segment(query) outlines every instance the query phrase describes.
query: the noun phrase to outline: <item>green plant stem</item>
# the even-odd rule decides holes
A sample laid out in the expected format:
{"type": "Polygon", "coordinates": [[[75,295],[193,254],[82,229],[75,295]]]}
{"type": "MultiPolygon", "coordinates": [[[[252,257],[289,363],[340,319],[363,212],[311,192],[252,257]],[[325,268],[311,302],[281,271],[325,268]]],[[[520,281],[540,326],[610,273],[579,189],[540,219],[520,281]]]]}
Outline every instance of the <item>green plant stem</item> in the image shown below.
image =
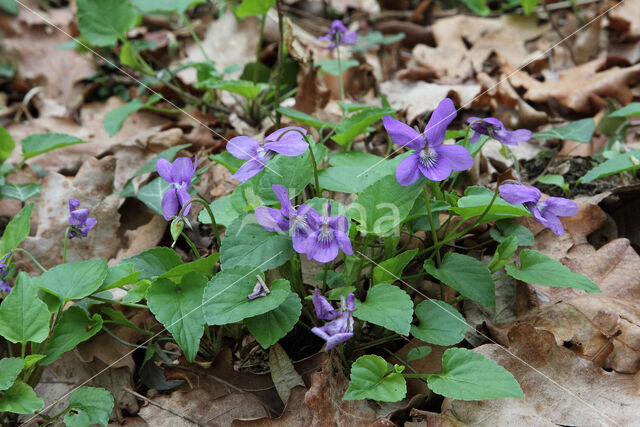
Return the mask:
{"type": "Polygon", "coordinates": [[[69,233],[72,227],[68,226],[65,231],[64,239],[63,244],[63,249],[62,264],[65,264],[66,262],[67,249],[69,237],[69,233]]]}
{"type": "Polygon", "coordinates": [[[179,217],[183,216],[185,209],[192,203],[197,202],[203,205],[209,215],[214,232],[217,246],[217,248],[221,248],[220,247],[221,242],[217,225],[214,214],[211,210],[209,205],[204,199],[198,198],[192,198],[184,205],[178,214],[178,218],[179,217]]]}
{"type": "Polygon", "coordinates": [[[411,374],[403,374],[405,373],[401,374],[404,378],[410,378],[425,379],[429,378],[429,377],[434,374],[421,374],[417,373],[411,374]]]}
{"type": "Polygon", "coordinates": [[[262,47],[266,18],[266,13],[261,16],[260,30],[258,42],[256,50],[256,58],[255,62],[256,66],[254,68],[253,72],[252,81],[254,84],[257,82],[258,72],[258,68],[257,66],[260,62],[260,55],[262,47]]]}
{"type": "Polygon", "coordinates": [[[45,427],[52,424],[58,419],[72,410],[68,407],[62,411],[51,418],[47,419],[47,422],[40,427],[45,427]]]}
{"type": "Polygon", "coordinates": [[[201,256],[194,243],[188,237],[184,232],[181,232],[181,236],[183,237],[194,253],[198,259],[202,257],[201,256]]]}
{"type": "Polygon", "coordinates": [[[322,289],[322,293],[325,293],[327,285],[327,279],[328,275],[329,263],[325,263],[324,266],[323,282],[322,289]]]}
{"type": "Polygon", "coordinates": [[[140,308],[146,309],[150,308],[146,305],[142,304],[130,303],[109,299],[104,298],[91,295],[87,298],[106,303],[110,303],[124,306],[140,308]]]}
{"type": "MultiPolygon", "coordinates": [[[[437,234],[435,227],[435,222],[433,218],[430,203],[430,198],[427,185],[425,185],[424,192],[425,203],[427,211],[433,241],[435,246],[439,244],[437,234]]],[[[442,263],[439,246],[434,249],[436,256],[437,264],[438,268],[442,263]]],[[[441,298],[444,302],[445,296],[445,289],[444,284],[440,281],[440,290],[441,298]]]]}
{"type": "Polygon", "coordinates": [[[283,54],[284,47],[283,46],[284,38],[283,17],[280,0],[276,0],[276,6],[278,18],[278,32],[279,34],[277,60],[276,77],[276,85],[274,89],[274,106],[276,110],[276,128],[280,128],[281,124],[281,113],[279,112],[280,100],[281,72],[282,68],[283,54]]]}
{"type": "Polygon", "coordinates": [[[341,61],[339,41],[338,42],[336,48],[336,55],[338,67],[338,74],[340,90],[341,100],[344,105],[345,102],[345,93],[344,89],[342,72],[341,61]]]}
{"type": "Polygon", "coordinates": [[[315,189],[315,193],[317,197],[321,197],[322,193],[322,189],[319,184],[318,171],[317,161],[313,152],[313,148],[310,143],[309,146],[309,150],[311,161],[312,159],[314,173],[315,189]]]}
{"type": "Polygon", "coordinates": [[[352,351],[359,351],[376,346],[376,345],[395,340],[401,338],[403,338],[402,335],[396,333],[389,336],[384,337],[370,342],[365,345],[357,347],[352,351]]]}
{"type": "Polygon", "coordinates": [[[507,273],[504,274],[498,277],[493,279],[494,281],[495,282],[496,282],[505,278],[509,276],[509,274],[507,273]]]}
{"type": "Polygon", "coordinates": [[[35,258],[32,254],[26,250],[21,248],[16,248],[12,251],[17,252],[24,253],[34,264],[44,272],[48,271],[47,270],[47,269],[42,266],[35,258]]]}
{"type": "Polygon", "coordinates": [[[203,45],[202,45],[200,40],[186,15],[182,12],[181,16],[184,21],[186,26],[190,33],[193,39],[203,55],[203,56],[208,62],[213,64],[213,62],[209,57],[205,50],[203,45]]]}
{"type": "Polygon", "coordinates": [[[157,107],[151,105],[143,107],[143,109],[156,112],[168,114],[179,114],[183,112],[183,111],[175,109],[157,107]]]}

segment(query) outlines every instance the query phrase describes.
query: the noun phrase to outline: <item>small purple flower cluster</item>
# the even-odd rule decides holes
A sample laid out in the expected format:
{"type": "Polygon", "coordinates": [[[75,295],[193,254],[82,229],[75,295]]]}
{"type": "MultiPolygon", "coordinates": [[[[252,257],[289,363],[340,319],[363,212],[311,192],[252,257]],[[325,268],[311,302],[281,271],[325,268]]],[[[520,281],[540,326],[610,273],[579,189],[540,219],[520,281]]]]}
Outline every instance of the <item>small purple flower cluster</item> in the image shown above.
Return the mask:
{"type": "Polygon", "coordinates": [[[318,38],[316,40],[326,41],[330,42],[326,49],[331,50],[343,45],[352,45],[356,42],[357,38],[357,33],[354,31],[350,32],[346,26],[339,20],[334,20],[331,25],[329,32],[325,35],[318,38]]]}
{"type": "Polygon", "coordinates": [[[355,309],[355,297],[353,293],[349,293],[346,298],[341,297],[341,309],[335,309],[324,296],[319,295],[318,290],[316,289],[312,300],[317,317],[320,319],[329,321],[321,327],[315,327],[311,329],[312,333],[326,341],[326,346],[325,350],[329,350],[353,337],[353,312],[355,309]]]}
{"type": "Polygon", "coordinates": [[[88,233],[97,223],[97,218],[89,218],[89,209],[84,208],[79,210],[80,203],[76,198],[72,198],[68,200],[70,215],[67,222],[70,224],[70,230],[68,236],[70,240],[78,236],[83,237],[87,237],[88,233]]]}
{"type": "Polygon", "coordinates": [[[12,254],[9,251],[0,261],[0,292],[11,293],[12,288],[7,279],[7,278],[10,273],[9,266],[6,262],[7,258],[12,254]]]}
{"type": "Polygon", "coordinates": [[[340,248],[345,254],[352,255],[353,251],[348,235],[348,221],[344,215],[330,216],[331,206],[328,202],[325,206],[325,213],[321,216],[313,207],[303,204],[297,208],[292,206],[287,189],[283,186],[278,184],[271,186],[282,208],[276,209],[263,206],[255,208],[255,217],[257,222],[270,232],[281,232],[291,230],[293,247],[296,252],[307,255],[309,260],[314,259],[319,262],[324,263],[334,260],[338,255],[340,248]]]}

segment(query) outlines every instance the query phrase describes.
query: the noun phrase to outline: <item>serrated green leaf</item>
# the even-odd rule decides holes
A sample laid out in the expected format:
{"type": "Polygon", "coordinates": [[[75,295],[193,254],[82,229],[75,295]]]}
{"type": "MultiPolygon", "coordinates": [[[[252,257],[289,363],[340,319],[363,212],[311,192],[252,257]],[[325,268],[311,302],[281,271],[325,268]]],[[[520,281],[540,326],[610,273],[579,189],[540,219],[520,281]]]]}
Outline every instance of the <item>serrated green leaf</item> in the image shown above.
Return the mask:
{"type": "Polygon", "coordinates": [[[434,277],[449,286],[456,290],[465,297],[478,302],[486,306],[493,307],[495,304],[495,285],[490,273],[486,266],[476,259],[465,255],[450,252],[445,255],[439,268],[436,268],[435,263],[431,260],[426,260],[424,264],[425,270],[434,277]]]}
{"type": "Polygon", "coordinates": [[[375,285],[381,283],[392,283],[399,280],[405,267],[411,262],[417,253],[419,249],[414,249],[402,253],[392,258],[386,260],[375,266],[373,270],[373,284],[375,285]]]}
{"type": "Polygon", "coordinates": [[[640,149],[626,153],[620,154],[608,160],[588,171],[581,180],[582,183],[587,183],[600,178],[627,171],[633,171],[640,168],[640,149]]]}
{"type": "Polygon", "coordinates": [[[422,190],[424,184],[421,180],[409,186],[401,186],[394,175],[388,175],[376,181],[359,194],[349,211],[351,217],[360,223],[360,230],[368,234],[385,234],[397,227],[406,217],[410,211],[416,199],[422,190]]]}
{"type": "Polygon", "coordinates": [[[161,202],[165,192],[171,187],[171,184],[166,181],[163,178],[159,177],[153,180],[139,189],[136,197],[141,201],[155,213],[159,215],[163,213],[161,202]]]}
{"type": "Polygon", "coordinates": [[[336,126],[335,123],[325,122],[312,116],[302,112],[289,108],[281,107],[277,109],[278,112],[286,117],[290,118],[296,122],[305,125],[310,126],[318,130],[324,127],[330,129],[336,126]]]}
{"type": "Polygon", "coordinates": [[[275,0],[243,0],[241,4],[236,8],[235,13],[238,18],[242,19],[251,16],[258,15],[262,15],[266,14],[269,9],[275,4],[275,0]]]}
{"type": "Polygon", "coordinates": [[[13,343],[24,343],[29,341],[39,343],[43,342],[48,336],[50,315],[45,303],[40,300],[36,289],[33,285],[29,276],[23,272],[19,272],[16,283],[10,294],[4,299],[0,305],[0,333],[4,338],[13,343]]]}
{"type": "Polygon", "coordinates": [[[106,260],[102,259],[93,259],[91,260],[62,264],[52,268],[38,277],[33,278],[33,283],[39,288],[51,294],[57,296],[63,302],[80,299],[90,295],[100,288],[106,278],[108,270],[108,266],[106,260]]]}
{"type": "MultiPolygon", "coordinates": [[[[461,216],[463,220],[482,215],[493,198],[493,192],[486,188],[477,186],[472,186],[465,189],[465,196],[458,200],[458,206],[450,209],[461,216]]],[[[531,216],[530,212],[521,205],[516,206],[512,205],[498,197],[497,197],[489,210],[482,218],[481,223],[484,223],[501,219],[524,216],[531,216]]]]}
{"type": "Polygon", "coordinates": [[[219,253],[215,253],[206,257],[200,258],[194,261],[176,266],[159,276],[159,278],[165,278],[173,281],[179,283],[185,275],[191,272],[196,272],[208,277],[212,275],[212,269],[219,259],[219,253]]]}
{"type": "Polygon", "coordinates": [[[221,272],[212,278],[205,289],[203,299],[203,310],[206,321],[210,325],[221,325],[238,322],[244,319],[266,313],[276,308],[285,301],[290,292],[290,286],[287,280],[281,279],[274,281],[270,286],[270,291],[268,295],[251,300],[247,299],[248,295],[252,293],[256,282],[256,275],[264,276],[259,269],[245,265],[241,265],[221,272]]]}
{"type": "Polygon", "coordinates": [[[509,220],[501,220],[495,222],[496,228],[490,229],[490,236],[495,240],[500,243],[512,236],[516,237],[519,246],[534,246],[534,237],[532,232],[524,226],[509,220]]]}
{"type": "Polygon", "coordinates": [[[136,303],[140,301],[145,298],[149,287],[150,287],[151,283],[149,280],[141,280],[134,285],[127,293],[123,298],[123,302],[130,303],[136,303]]]}
{"type": "Polygon", "coordinates": [[[9,357],[0,359],[0,391],[6,390],[12,386],[20,373],[23,370],[25,363],[23,359],[16,357],[9,357]]]}
{"type": "Polygon", "coordinates": [[[640,102],[634,102],[610,114],[611,117],[623,117],[640,116],[640,102]]]}
{"type": "Polygon", "coordinates": [[[565,188],[565,183],[564,179],[562,175],[552,174],[548,174],[550,175],[545,175],[537,177],[537,181],[540,183],[544,184],[553,185],[557,186],[563,189],[565,188]]]}
{"type": "Polygon", "coordinates": [[[200,340],[204,332],[205,323],[202,311],[203,292],[207,282],[206,276],[194,272],[184,275],[179,285],[169,279],[157,279],[150,287],[146,296],[148,306],[157,319],[172,335],[184,353],[187,360],[192,363],[198,352],[200,340]]]}
{"type": "Polygon", "coordinates": [[[254,83],[250,81],[242,80],[210,80],[202,83],[199,85],[211,89],[223,90],[237,94],[254,101],[260,93],[266,86],[264,83],[254,83]]]}
{"type": "Polygon", "coordinates": [[[510,236],[498,245],[491,261],[487,267],[492,274],[498,271],[508,263],[514,254],[518,247],[518,239],[514,236],[510,236]]]}
{"type": "Polygon", "coordinates": [[[90,317],[84,309],[76,306],[71,306],[63,313],[61,318],[54,328],[45,350],[46,357],[40,361],[40,365],[45,366],[49,365],[59,358],[62,354],[75,348],[78,344],[87,340],[96,334],[101,330],[103,321],[100,315],[96,314],[90,317]]]}
{"type": "Polygon", "coordinates": [[[374,355],[366,355],[358,358],[351,367],[350,384],[342,399],[345,400],[353,400],[372,399],[377,401],[394,402],[401,400],[406,396],[406,382],[403,376],[395,372],[387,374],[388,370],[388,364],[382,357],[374,355]]]}
{"type": "Polygon", "coordinates": [[[465,320],[462,316],[455,308],[443,301],[435,300],[426,300],[417,305],[415,312],[420,324],[411,326],[411,334],[415,337],[422,341],[437,345],[446,346],[454,345],[462,341],[467,330],[467,324],[465,320]]]}
{"type": "Polygon", "coordinates": [[[601,293],[600,288],[591,279],[584,275],[572,272],[568,267],[540,252],[534,250],[526,249],[519,254],[520,268],[518,268],[513,264],[509,264],[505,267],[508,274],[516,279],[527,283],[545,286],[565,287],[584,290],[588,293],[601,293]]]}
{"type": "Polygon", "coordinates": [[[146,104],[142,102],[138,97],[128,102],[113,109],[106,114],[103,119],[103,126],[109,135],[111,137],[120,131],[125,121],[129,116],[145,107],[146,104]]]}
{"type": "Polygon", "coordinates": [[[6,183],[0,187],[0,197],[16,199],[17,200],[24,202],[32,198],[39,197],[41,193],[41,184],[16,184],[6,183]]]}
{"type": "Polygon", "coordinates": [[[403,290],[395,286],[388,284],[379,284],[369,289],[364,303],[356,300],[356,309],[353,316],[358,319],[382,326],[390,330],[403,335],[408,335],[410,331],[413,314],[413,304],[409,295],[403,290]]]}
{"type": "Polygon", "coordinates": [[[319,171],[318,175],[320,187],[326,190],[348,193],[359,193],[363,191],[378,180],[383,176],[391,174],[391,171],[383,168],[373,168],[369,171],[360,167],[347,167],[340,166],[336,167],[330,167],[319,171]]]}
{"type": "Polygon", "coordinates": [[[372,108],[360,111],[340,123],[335,130],[335,134],[331,139],[340,145],[344,147],[348,146],[357,136],[365,132],[368,127],[386,115],[395,113],[395,111],[390,109],[372,107],[372,108]]]}
{"type": "Polygon", "coordinates": [[[270,232],[260,225],[254,222],[252,217],[247,219],[247,214],[236,219],[227,229],[225,235],[222,239],[220,251],[221,255],[221,268],[225,270],[240,265],[253,265],[263,271],[279,267],[289,260],[294,254],[290,236],[283,234],[270,232]]]}
{"type": "Polygon", "coordinates": [[[90,43],[95,46],[112,46],[121,38],[125,36],[127,31],[135,26],[139,18],[131,4],[125,0],[77,0],[78,27],[83,37],[90,43]]]}
{"type": "Polygon", "coordinates": [[[114,405],[114,399],[110,392],[103,388],[89,387],[84,386],[76,390],[70,395],[69,408],[70,412],[64,417],[64,422],[67,427],[84,427],[92,425],[100,425],[106,427],[109,422],[109,418],[114,405]]]}
{"type": "Polygon", "coordinates": [[[544,131],[533,133],[532,137],[539,140],[555,139],[576,141],[582,143],[588,143],[590,140],[596,128],[595,122],[591,117],[586,119],[578,120],[565,125],[544,131]]]}
{"type": "Polygon", "coordinates": [[[44,407],[44,401],[36,395],[32,387],[25,383],[18,380],[0,397],[0,412],[8,412],[20,414],[32,414],[44,407]]]}
{"type": "Polygon", "coordinates": [[[134,6],[140,10],[142,14],[147,14],[157,12],[174,12],[180,14],[182,14],[196,5],[204,3],[205,0],[132,0],[134,6]]]}
{"type": "Polygon", "coordinates": [[[24,239],[29,235],[30,229],[30,221],[32,214],[34,204],[30,203],[23,208],[7,225],[5,229],[1,240],[0,241],[1,253],[5,254],[9,251],[17,248],[24,239]]]}
{"type": "Polygon", "coordinates": [[[512,397],[517,399],[525,396],[513,375],[495,362],[474,351],[461,348],[450,348],[445,351],[442,357],[442,363],[443,373],[430,375],[428,379],[428,385],[431,390],[443,396],[461,400],[481,400],[512,397]]]}
{"type": "Polygon", "coordinates": [[[123,264],[112,266],[108,268],[107,275],[102,285],[98,290],[99,292],[116,288],[126,285],[135,283],[137,283],[141,271],[137,271],[134,263],[123,263],[123,264]]]}
{"type": "Polygon", "coordinates": [[[45,133],[43,134],[33,134],[21,140],[21,143],[24,159],[28,159],[53,150],[64,147],[77,144],[85,143],[86,142],[74,136],[57,133],[45,133]]]}
{"type": "Polygon", "coordinates": [[[16,145],[14,140],[9,133],[4,127],[0,126],[0,163],[2,163],[8,159],[15,148],[16,145]]]}
{"type": "Polygon", "coordinates": [[[136,267],[136,270],[141,271],[139,279],[141,280],[154,278],[163,274],[169,271],[177,266],[182,265],[182,261],[179,255],[171,249],[166,247],[156,247],[145,251],[132,257],[122,260],[120,264],[129,263],[134,263],[136,267]]]}
{"type": "Polygon", "coordinates": [[[328,59],[315,63],[315,65],[320,66],[320,71],[328,74],[336,76],[340,74],[345,72],[349,68],[357,67],[360,63],[356,60],[344,60],[340,61],[340,67],[337,59],[328,59]]]}
{"type": "Polygon", "coordinates": [[[418,360],[427,356],[432,352],[432,348],[428,346],[421,346],[413,348],[408,352],[406,360],[409,363],[413,361],[418,360]]]}
{"type": "Polygon", "coordinates": [[[289,293],[283,303],[273,310],[263,314],[247,318],[243,320],[249,331],[263,348],[267,349],[289,333],[298,321],[300,317],[302,306],[300,299],[296,293],[289,293]]]}
{"type": "MultiPolygon", "coordinates": [[[[214,201],[209,206],[214,214],[217,225],[221,225],[227,227],[244,212],[235,208],[232,202],[233,195],[226,195],[214,201]]],[[[211,219],[205,208],[199,212],[198,221],[204,224],[212,224],[211,219]]]]}

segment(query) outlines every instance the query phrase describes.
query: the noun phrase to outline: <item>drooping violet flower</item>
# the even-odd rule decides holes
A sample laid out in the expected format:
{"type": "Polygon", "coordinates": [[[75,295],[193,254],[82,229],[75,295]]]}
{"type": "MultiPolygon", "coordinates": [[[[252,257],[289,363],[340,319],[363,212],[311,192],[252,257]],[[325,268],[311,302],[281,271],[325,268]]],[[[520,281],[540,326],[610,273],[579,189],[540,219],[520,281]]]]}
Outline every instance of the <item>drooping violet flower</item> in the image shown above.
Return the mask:
{"type": "Polygon", "coordinates": [[[337,256],[340,248],[347,255],[353,254],[352,246],[349,238],[347,234],[348,230],[348,221],[344,215],[340,215],[333,217],[330,216],[331,206],[328,202],[325,206],[325,214],[321,217],[314,209],[307,212],[307,221],[313,231],[305,241],[305,252],[309,260],[314,259],[319,262],[324,263],[334,260],[337,256]]]}
{"type": "MultiPolygon", "coordinates": [[[[353,337],[353,312],[355,309],[355,297],[353,293],[349,293],[346,298],[342,297],[341,308],[334,317],[328,316],[333,320],[320,327],[315,327],[311,329],[312,333],[326,341],[326,345],[325,350],[327,351],[333,348],[337,345],[346,341],[353,337]]],[[[327,317],[327,313],[326,308],[322,308],[320,312],[314,301],[314,306],[319,319],[321,315],[327,317]]],[[[330,305],[326,298],[320,296],[324,301],[322,305],[330,305]]]]}
{"type": "Polygon", "coordinates": [[[316,287],[312,300],[315,311],[318,318],[324,320],[332,320],[339,316],[342,312],[338,309],[335,309],[329,302],[326,297],[320,295],[316,287]]]}
{"type": "Polygon", "coordinates": [[[10,293],[12,289],[11,285],[9,283],[6,279],[9,272],[8,264],[5,262],[12,252],[10,250],[0,261],[0,292],[10,293]]]}
{"type": "Polygon", "coordinates": [[[307,205],[303,204],[297,208],[292,207],[287,189],[283,185],[273,184],[272,188],[277,198],[280,202],[281,208],[277,209],[262,206],[255,208],[255,217],[257,222],[269,231],[274,232],[286,231],[291,229],[293,246],[294,250],[299,253],[305,253],[305,241],[309,236],[312,230],[307,220],[308,212],[313,211],[318,218],[320,216],[314,209],[307,205]]]}
{"type": "MultiPolygon", "coordinates": [[[[197,155],[193,163],[188,157],[177,158],[171,163],[165,159],[159,158],[156,164],[156,168],[159,175],[166,181],[172,185],[164,194],[161,205],[163,210],[163,217],[168,221],[177,215],[183,207],[191,198],[188,192],[194,174],[197,166],[197,155]]],[[[184,216],[190,211],[191,205],[188,205],[184,212],[184,216]]]]}
{"type": "Polygon", "coordinates": [[[268,295],[270,291],[266,284],[260,275],[256,275],[257,282],[253,289],[252,293],[247,296],[247,300],[251,300],[268,295]]]}
{"type": "Polygon", "coordinates": [[[83,237],[87,237],[88,233],[97,223],[97,218],[89,218],[89,209],[84,208],[79,210],[80,203],[76,198],[72,198],[68,201],[70,213],[68,220],[71,227],[68,237],[72,239],[77,236],[83,237]]]}
{"type": "Polygon", "coordinates": [[[501,197],[509,203],[514,205],[523,204],[530,211],[533,216],[539,223],[548,228],[557,235],[562,235],[564,231],[563,225],[558,216],[571,216],[578,213],[578,207],[576,203],[568,199],[557,197],[550,197],[540,202],[541,193],[536,187],[528,187],[520,183],[507,183],[500,186],[499,191],[501,197]]]}
{"type": "Polygon", "coordinates": [[[396,172],[396,177],[399,184],[403,186],[411,185],[419,179],[421,174],[433,181],[441,181],[449,177],[452,171],[462,171],[470,168],[473,164],[473,159],[470,153],[463,147],[459,145],[447,145],[443,144],[447,127],[457,115],[454,104],[449,98],[445,98],[436,108],[424,130],[424,134],[419,133],[409,126],[389,116],[383,116],[383,123],[386,130],[395,144],[408,147],[417,150],[399,163],[396,172]]]}
{"type": "Polygon", "coordinates": [[[527,129],[519,129],[512,131],[508,131],[500,120],[492,117],[486,118],[471,117],[467,121],[474,133],[471,139],[470,143],[473,144],[480,138],[480,135],[487,135],[497,140],[506,145],[517,145],[521,142],[526,142],[530,140],[532,135],[531,131],[527,129]]]}
{"type": "Polygon", "coordinates": [[[317,38],[317,40],[328,41],[331,43],[325,49],[332,50],[339,46],[344,45],[351,45],[355,43],[357,39],[357,34],[355,31],[349,32],[347,27],[339,20],[334,20],[331,25],[329,32],[325,35],[317,38]]]}
{"type": "Polygon", "coordinates": [[[253,138],[245,136],[240,136],[232,138],[227,144],[227,150],[235,157],[239,159],[248,160],[230,177],[237,179],[243,183],[250,179],[264,169],[267,163],[276,153],[290,157],[294,157],[303,154],[308,148],[308,143],[304,141],[305,129],[298,127],[285,127],[274,132],[267,136],[261,144],[253,138]]]}

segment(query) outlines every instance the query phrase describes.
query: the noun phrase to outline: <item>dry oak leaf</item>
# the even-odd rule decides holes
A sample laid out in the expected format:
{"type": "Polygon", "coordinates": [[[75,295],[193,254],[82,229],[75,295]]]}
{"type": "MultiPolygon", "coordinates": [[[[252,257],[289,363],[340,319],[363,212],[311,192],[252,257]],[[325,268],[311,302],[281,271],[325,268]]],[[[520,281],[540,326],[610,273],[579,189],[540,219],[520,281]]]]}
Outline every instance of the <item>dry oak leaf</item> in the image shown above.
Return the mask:
{"type": "Polygon", "coordinates": [[[522,71],[516,71],[508,77],[514,87],[522,87],[527,90],[524,95],[524,99],[545,104],[551,97],[562,105],[582,114],[591,114],[596,112],[599,98],[612,97],[624,105],[628,104],[633,98],[633,94],[629,86],[640,79],[640,64],[625,68],[615,67],[604,69],[607,62],[606,58],[600,58],[575,67],[558,72],[557,80],[538,81],[522,71]]]}
{"type": "Polygon", "coordinates": [[[169,395],[156,396],[153,400],[157,405],[150,404],[140,409],[139,416],[146,421],[148,425],[159,427],[190,426],[206,425],[211,426],[229,426],[235,419],[265,417],[267,412],[257,397],[250,393],[234,393],[217,399],[205,390],[201,388],[196,388],[185,392],[176,390],[169,395]]]}
{"type": "Polygon", "coordinates": [[[462,401],[445,398],[441,412],[452,415],[465,424],[512,425],[579,425],[583,426],[602,425],[634,425],[640,417],[640,398],[636,376],[607,371],[578,356],[570,350],[558,345],[552,333],[525,324],[513,327],[508,334],[510,345],[508,349],[496,344],[483,345],[473,350],[495,361],[514,375],[525,393],[525,399],[500,399],[481,401],[462,401]]]}
{"type": "MultiPolygon", "coordinates": [[[[440,19],[433,24],[433,33],[437,47],[461,54],[472,64],[475,71],[480,72],[483,68],[483,64],[492,54],[496,55],[500,64],[505,64],[516,69],[532,61],[540,60],[544,58],[538,50],[531,52],[527,47],[527,42],[538,38],[548,30],[548,25],[540,26],[537,22],[537,18],[514,15],[504,15],[497,19],[459,15],[448,18],[440,19]],[[467,43],[472,46],[467,49],[467,43]]],[[[428,56],[421,56],[419,61],[428,61],[439,62],[442,51],[438,49],[428,56]]],[[[452,68],[450,72],[460,73],[459,69],[452,68]]],[[[462,62],[458,67],[464,67],[462,62]]]]}
{"type": "Polygon", "coordinates": [[[448,97],[453,98],[457,105],[468,107],[479,93],[481,89],[481,85],[442,85],[423,82],[414,82],[399,80],[392,80],[381,83],[380,88],[382,93],[387,97],[390,104],[395,110],[406,110],[407,116],[407,122],[411,122],[419,116],[430,113],[435,110],[440,101],[448,97]]]}
{"type": "Polygon", "coordinates": [[[640,304],[633,301],[608,296],[591,294],[574,298],[568,301],[555,304],[529,314],[512,323],[492,326],[492,332],[502,341],[506,332],[515,324],[527,324],[553,333],[559,346],[569,347],[573,352],[605,369],[628,374],[634,374],[640,370],[640,304]]]}

